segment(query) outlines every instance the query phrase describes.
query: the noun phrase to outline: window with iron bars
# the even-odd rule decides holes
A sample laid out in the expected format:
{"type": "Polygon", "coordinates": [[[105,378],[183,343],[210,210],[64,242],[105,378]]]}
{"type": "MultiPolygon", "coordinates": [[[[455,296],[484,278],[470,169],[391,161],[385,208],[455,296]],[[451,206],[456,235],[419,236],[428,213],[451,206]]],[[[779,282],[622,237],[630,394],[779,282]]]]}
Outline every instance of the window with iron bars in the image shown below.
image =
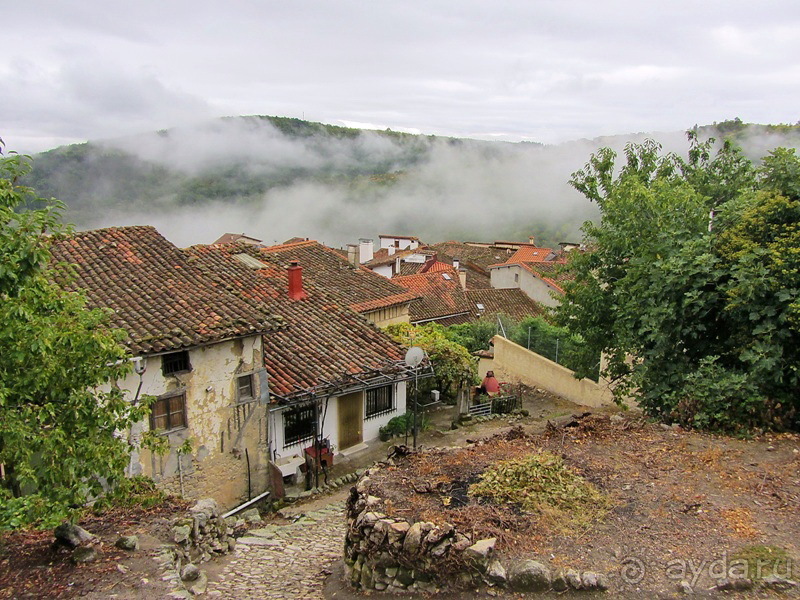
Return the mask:
{"type": "Polygon", "coordinates": [[[315,412],[313,403],[289,409],[283,412],[284,432],[284,447],[290,446],[304,442],[313,439],[315,428],[315,412]]]}
{"type": "Polygon", "coordinates": [[[366,390],[366,403],[365,418],[371,418],[392,412],[396,410],[394,394],[394,386],[391,384],[380,387],[366,390]]]}

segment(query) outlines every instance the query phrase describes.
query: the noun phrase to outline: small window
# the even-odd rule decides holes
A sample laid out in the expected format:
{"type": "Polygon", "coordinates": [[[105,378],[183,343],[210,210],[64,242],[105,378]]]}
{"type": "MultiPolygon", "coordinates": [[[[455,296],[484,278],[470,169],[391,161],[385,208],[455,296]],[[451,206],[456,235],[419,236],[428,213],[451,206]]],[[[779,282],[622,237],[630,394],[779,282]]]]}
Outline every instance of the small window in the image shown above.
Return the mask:
{"type": "Polygon", "coordinates": [[[443,273],[442,276],[445,280],[450,280],[452,279],[450,275],[447,273],[443,273]]]}
{"type": "Polygon", "coordinates": [[[162,358],[162,372],[164,376],[191,371],[191,366],[189,360],[189,356],[188,351],[182,351],[163,355],[162,358]]]}
{"type": "Polygon", "coordinates": [[[517,282],[519,281],[519,275],[520,274],[516,273],[514,275],[514,281],[517,282]]]}
{"type": "Polygon", "coordinates": [[[376,388],[368,389],[366,393],[366,403],[365,418],[370,418],[395,411],[393,388],[392,384],[376,388]]]}
{"type": "Polygon", "coordinates": [[[151,430],[158,431],[166,431],[178,428],[186,427],[185,394],[181,394],[157,399],[151,407],[150,420],[151,430]]]}
{"type": "Polygon", "coordinates": [[[484,311],[485,309],[485,305],[481,303],[476,303],[476,305],[479,311],[484,311]]]}
{"type": "Polygon", "coordinates": [[[253,379],[252,374],[248,374],[237,377],[237,401],[242,402],[249,401],[254,399],[253,379]]]}
{"type": "Polygon", "coordinates": [[[308,405],[300,406],[287,410],[283,413],[284,427],[284,447],[286,447],[304,442],[313,439],[315,428],[315,413],[313,403],[308,405]]]}

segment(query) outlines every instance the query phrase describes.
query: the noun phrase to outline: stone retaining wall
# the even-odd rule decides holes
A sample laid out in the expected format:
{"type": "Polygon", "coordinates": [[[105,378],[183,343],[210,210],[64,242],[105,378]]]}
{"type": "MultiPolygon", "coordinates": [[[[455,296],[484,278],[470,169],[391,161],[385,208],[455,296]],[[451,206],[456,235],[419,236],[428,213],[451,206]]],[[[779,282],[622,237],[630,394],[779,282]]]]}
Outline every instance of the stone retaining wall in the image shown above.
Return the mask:
{"type": "Polygon", "coordinates": [[[352,489],[346,508],[347,530],[344,547],[344,559],[351,583],[356,589],[397,592],[434,592],[439,587],[479,588],[483,585],[505,587],[522,592],[571,589],[593,591],[606,590],[608,586],[603,575],[588,571],[581,573],[571,569],[553,574],[547,566],[534,560],[522,559],[504,562],[494,555],[496,538],[475,539],[448,523],[410,522],[406,519],[389,517],[381,511],[384,502],[376,495],[370,477],[383,467],[379,464],[369,469],[352,489]]]}

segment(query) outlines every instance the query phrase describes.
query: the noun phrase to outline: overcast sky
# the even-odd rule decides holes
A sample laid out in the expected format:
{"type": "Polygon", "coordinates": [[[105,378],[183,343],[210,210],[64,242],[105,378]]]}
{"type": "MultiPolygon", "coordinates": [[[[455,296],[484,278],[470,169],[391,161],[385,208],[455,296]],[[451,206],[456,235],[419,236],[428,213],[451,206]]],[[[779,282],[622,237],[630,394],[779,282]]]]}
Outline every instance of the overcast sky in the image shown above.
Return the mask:
{"type": "Polygon", "coordinates": [[[738,116],[748,122],[795,123],[800,117],[800,4],[795,0],[671,0],[657,3],[640,0],[381,1],[323,0],[262,1],[148,0],[121,2],[90,0],[27,0],[3,3],[2,51],[0,55],[0,134],[8,149],[31,153],[66,143],[148,131],[227,115],[260,114],[299,117],[328,123],[480,138],[551,142],[629,132],[678,130],[738,116]]]}

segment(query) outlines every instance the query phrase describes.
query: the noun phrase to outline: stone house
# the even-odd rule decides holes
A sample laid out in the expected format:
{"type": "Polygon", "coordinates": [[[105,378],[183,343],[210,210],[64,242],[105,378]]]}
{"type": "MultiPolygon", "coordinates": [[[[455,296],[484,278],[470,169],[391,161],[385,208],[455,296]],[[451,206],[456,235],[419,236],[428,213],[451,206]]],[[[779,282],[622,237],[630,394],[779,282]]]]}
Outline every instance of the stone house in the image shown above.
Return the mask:
{"type": "Polygon", "coordinates": [[[559,271],[566,261],[563,255],[556,252],[549,248],[543,248],[527,244],[521,246],[506,262],[491,265],[489,269],[492,287],[499,289],[520,289],[533,300],[546,306],[553,307],[558,305],[557,297],[563,295],[564,291],[560,284],[569,276],[559,271]]]}
{"type": "MultiPolygon", "coordinates": [[[[377,438],[380,428],[392,418],[406,411],[406,383],[414,374],[403,362],[405,350],[349,306],[341,303],[343,285],[329,286],[330,274],[316,272],[329,252],[315,242],[290,248],[263,248],[234,244],[190,247],[186,252],[205,273],[243,298],[269,306],[271,312],[280,317],[287,326],[264,337],[264,362],[270,382],[268,455],[284,475],[291,475],[304,460],[304,451],[318,440],[333,456],[336,452],[358,449],[365,442],[377,438]],[[297,259],[285,265],[286,258],[297,259]]],[[[353,274],[345,270],[348,281],[353,274]]],[[[364,275],[359,271],[356,278],[361,279],[364,275]]]]}
{"type": "Polygon", "coordinates": [[[84,292],[90,305],[111,310],[111,324],[127,332],[126,345],[137,368],[125,380],[114,382],[133,399],[146,395],[155,397],[149,421],[137,424],[128,435],[137,446],[130,459],[129,475],[148,474],[164,489],[188,498],[213,497],[221,504],[228,507],[268,489],[267,437],[269,388],[264,362],[262,340],[280,329],[281,324],[267,306],[238,297],[209,278],[181,251],[151,227],[136,226],[103,229],[78,233],[52,243],[53,260],[74,265],[75,278],[68,286],[84,292]],[[146,431],[151,431],[169,444],[166,452],[150,450],[140,445],[146,431]]]}

